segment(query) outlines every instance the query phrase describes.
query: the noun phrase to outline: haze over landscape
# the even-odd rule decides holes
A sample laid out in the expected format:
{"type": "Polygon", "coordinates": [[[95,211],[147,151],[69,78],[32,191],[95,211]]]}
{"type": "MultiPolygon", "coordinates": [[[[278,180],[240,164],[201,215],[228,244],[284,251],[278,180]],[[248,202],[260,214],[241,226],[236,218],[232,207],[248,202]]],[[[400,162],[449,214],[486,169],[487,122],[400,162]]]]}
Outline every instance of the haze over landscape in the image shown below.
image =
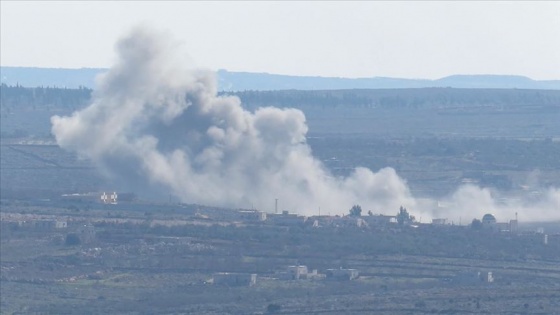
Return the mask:
{"type": "Polygon", "coordinates": [[[5,314],[429,314],[560,314],[560,2],[544,1],[261,1],[136,1],[0,1],[0,313],[5,314]]]}

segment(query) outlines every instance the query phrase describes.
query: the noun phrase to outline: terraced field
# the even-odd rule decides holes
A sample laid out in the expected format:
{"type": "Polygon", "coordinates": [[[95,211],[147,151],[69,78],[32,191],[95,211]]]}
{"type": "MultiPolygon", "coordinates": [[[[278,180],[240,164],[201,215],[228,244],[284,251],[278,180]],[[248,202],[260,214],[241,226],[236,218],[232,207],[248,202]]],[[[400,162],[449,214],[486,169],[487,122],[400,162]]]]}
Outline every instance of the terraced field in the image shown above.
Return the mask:
{"type": "Polygon", "coordinates": [[[256,223],[245,222],[229,223],[230,210],[182,207],[169,205],[160,207],[158,212],[147,212],[151,205],[99,207],[78,211],[54,205],[50,207],[3,203],[3,218],[57,218],[68,220],[68,228],[60,230],[37,230],[11,227],[2,229],[0,264],[0,305],[3,314],[57,313],[61,314],[112,313],[136,314],[157,313],[237,314],[260,314],[273,312],[284,314],[558,314],[560,309],[560,235],[549,235],[549,244],[542,244],[542,235],[526,232],[517,234],[474,231],[465,227],[439,228],[427,225],[416,228],[392,226],[382,228],[278,226],[270,222],[256,223]],[[281,274],[291,265],[305,265],[322,273],[331,268],[353,268],[359,270],[360,278],[350,281],[322,280],[282,280],[281,274]],[[223,286],[211,284],[215,272],[257,273],[258,278],[255,286],[223,286]],[[85,224],[91,224],[96,234],[95,239],[79,245],[67,245],[63,238],[85,224]],[[490,271],[495,280],[491,284],[462,275],[490,271]]]}

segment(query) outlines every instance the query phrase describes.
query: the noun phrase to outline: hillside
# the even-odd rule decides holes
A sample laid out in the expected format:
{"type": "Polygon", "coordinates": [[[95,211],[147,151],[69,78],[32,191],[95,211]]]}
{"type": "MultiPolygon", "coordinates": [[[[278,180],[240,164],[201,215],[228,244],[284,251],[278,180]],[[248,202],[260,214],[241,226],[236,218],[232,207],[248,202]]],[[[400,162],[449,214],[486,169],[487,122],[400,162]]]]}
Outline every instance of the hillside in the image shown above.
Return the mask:
{"type": "MultiPolygon", "coordinates": [[[[351,78],[283,75],[265,73],[233,72],[225,70],[219,70],[217,74],[220,90],[225,91],[264,90],[284,90],[288,89],[307,90],[346,89],[391,89],[437,87],[470,88],[484,88],[551,89],[560,90],[560,80],[538,81],[522,76],[500,75],[454,75],[435,80],[378,77],[364,78],[351,78]]],[[[1,83],[9,85],[19,85],[30,87],[48,86],[73,88],[84,87],[93,88],[95,76],[107,69],[95,68],[67,69],[51,68],[6,67],[1,67],[1,83]]]]}

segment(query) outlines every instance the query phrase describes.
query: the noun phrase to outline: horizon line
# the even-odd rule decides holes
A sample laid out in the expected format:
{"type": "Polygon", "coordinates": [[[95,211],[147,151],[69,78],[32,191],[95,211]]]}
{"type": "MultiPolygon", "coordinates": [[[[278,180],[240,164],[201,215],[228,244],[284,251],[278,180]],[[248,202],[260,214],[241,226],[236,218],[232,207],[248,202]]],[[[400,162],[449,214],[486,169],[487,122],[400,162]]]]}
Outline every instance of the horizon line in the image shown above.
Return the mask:
{"type": "MultiPolygon", "coordinates": [[[[217,73],[221,72],[245,74],[270,75],[275,76],[295,77],[304,78],[344,79],[354,80],[375,79],[395,79],[406,80],[429,81],[436,81],[452,77],[499,77],[511,77],[527,79],[538,82],[556,81],[560,81],[560,78],[556,79],[535,79],[527,75],[515,74],[505,74],[485,73],[471,74],[457,73],[448,75],[434,79],[409,77],[374,76],[368,77],[355,77],[333,76],[311,75],[286,74],[265,72],[239,71],[233,71],[221,68],[216,70],[201,67],[200,69],[205,69],[217,73]]],[[[29,66],[8,66],[0,65],[0,68],[21,68],[34,69],[57,70],[108,70],[111,68],[87,67],[72,68],[64,67],[51,67],[29,66]]]]}

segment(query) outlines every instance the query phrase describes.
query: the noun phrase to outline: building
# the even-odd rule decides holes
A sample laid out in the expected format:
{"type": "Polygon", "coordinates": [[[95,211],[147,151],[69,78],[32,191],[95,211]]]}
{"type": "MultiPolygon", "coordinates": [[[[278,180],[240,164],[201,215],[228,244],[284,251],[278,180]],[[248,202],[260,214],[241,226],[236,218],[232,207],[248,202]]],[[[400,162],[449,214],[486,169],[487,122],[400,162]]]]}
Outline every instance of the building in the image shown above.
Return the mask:
{"type": "Polygon", "coordinates": [[[397,220],[396,216],[386,215],[378,214],[380,215],[373,215],[365,216],[361,217],[370,225],[368,226],[382,226],[390,224],[397,224],[397,220]]]}
{"type": "Polygon", "coordinates": [[[294,266],[289,266],[286,271],[277,274],[278,278],[282,280],[321,280],[325,279],[326,275],[318,273],[317,269],[310,270],[304,265],[296,265],[294,266]]]}
{"type": "Polygon", "coordinates": [[[104,191],[100,197],[101,202],[105,204],[117,204],[117,200],[118,196],[116,192],[112,192],[114,193],[107,195],[104,191]]]}
{"type": "Polygon", "coordinates": [[[236,286],[252,286],[256,284],[257,276],[256,274],[236,273],[220,272],[222,273],[215,273],[213,276],[213,285],[236,286]]]}
{"type": "Polygon", "coordinates": [[[89,192],[87,193],[79,193],[65,194],[61,195],[61,200],[75,202],[98,202],[102,201],[98,192],[89,192]]]}
{"type": "Polygon", "coordinates": [[[267,215],[265,212],[254,210],[241,210],[243,211],[239,211],[241,218],[242,219],[246,221],[253,221],[257,222],[264,221],[267,219],[267,215]]]}
{"type": "Polygon", "coordinates": [[[282,214],[270,214],[267,216],[267,220],[276,225],[287,226],[292,226],[299,225],[303,226],[307,220],[307,216],[300,216],[296,214],[291,214],[286,211],[283,211],[282,214]]]}
{"type": "Polygon", "coordinates": [[[308,217],[305,223],[307,226],[316,227],[332,226],[334,221],[338,218],[337,217],[325,215],[321,215],[323,216],[312,216],[308,217]]]}
{"type": "MultiPolygon", "coordinates": [[[[506,222],[497,222],[495,216],[491,214],[485,214],[482,218],[481,222],[483,227],[497,232],[507,232],[518,233],[518,221],[517,219],[506,222]]],[[[516,216],[517,218],[517,213],[516,216]]]]}
{"type": "Polygon", "coordinates": [[[432,225],[446,225],[447,223],[447,219],[443,218],[435,218],[437,219],[432,219],[432,225]]]}
{"type": "Polygon", "coordinates": [[[492,272],[480,272],[480,277],[481,281],[486,283],[490,283],[494,282],[494,280],[492,272]]]}
{"type": "Polygon", "coordinates": [[[33,226],[34,224],[35,229],[42,230],[49,230],[62,229],[67,228],[67,221],[63,220],[35,220],[37,221],[33,221],[33,226]]]}
{"type": "Polygon", "coordinates": [[[305,278],[307,278],[308,270],[307,266],[303,265],[299,265],[295,266],[289,266],[288,269],[288,274],[289,278],[293,280],[297,280],[305,278]]]}

